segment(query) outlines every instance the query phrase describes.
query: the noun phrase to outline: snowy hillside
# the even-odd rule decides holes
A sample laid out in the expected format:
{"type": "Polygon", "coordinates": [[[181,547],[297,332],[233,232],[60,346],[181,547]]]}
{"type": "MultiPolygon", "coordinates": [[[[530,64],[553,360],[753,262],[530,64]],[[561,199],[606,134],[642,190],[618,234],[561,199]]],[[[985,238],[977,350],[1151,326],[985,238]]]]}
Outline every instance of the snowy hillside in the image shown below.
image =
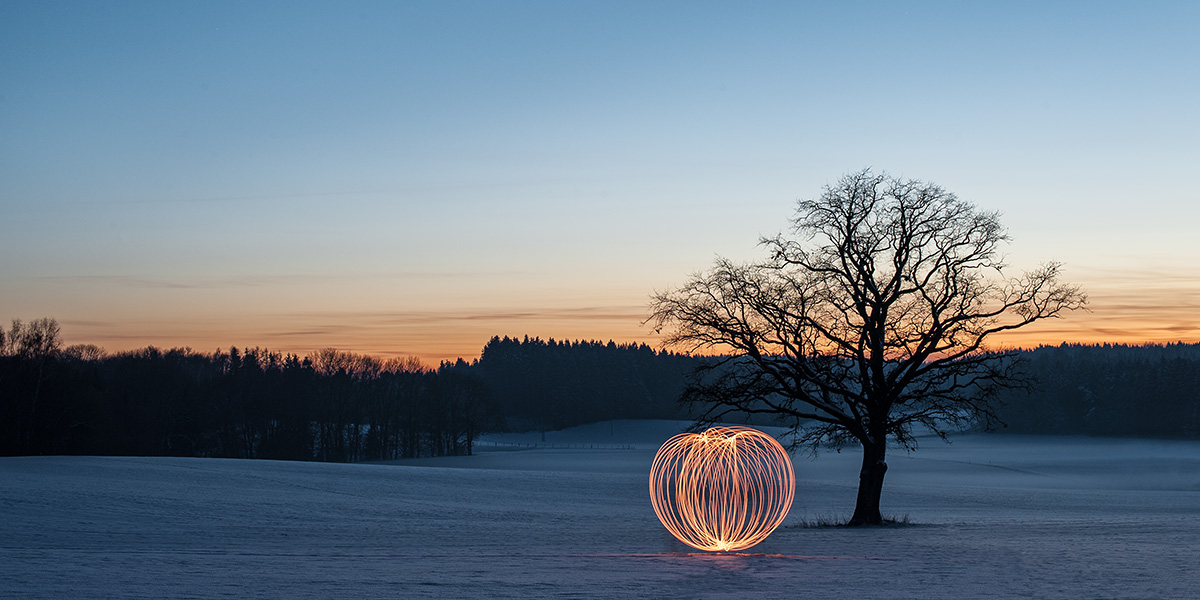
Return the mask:
{"type": "Polygon", "coordinates": [[[553,448],[515,449],[517,444],[541,443],[541,434],[487,437],[479,455],[364,465],[158,458],[39,457],[0,459],[0,598],[201,598],[224,597],[329,598],[589,598],[622,597],[700,598],[743,597],[949,598],[1024,597],[1042,598],[1193,597],[1200,581],[1200,443],[976,435],[957,438],[951,447],[931,438],[912,456],[894,452],[883,499],[885,512],[908,516],[916,525],[856,530],[795,527],[799,519],[848,514],[853,505],[858,456],[854,451],[794,459],[799,482],[788,525],[743,555],[700,555],[674,540],[657,522],[647,496],[646,477],[656,445],[680,429],[682,423],[618,421],[545,434],[553,448]]]}

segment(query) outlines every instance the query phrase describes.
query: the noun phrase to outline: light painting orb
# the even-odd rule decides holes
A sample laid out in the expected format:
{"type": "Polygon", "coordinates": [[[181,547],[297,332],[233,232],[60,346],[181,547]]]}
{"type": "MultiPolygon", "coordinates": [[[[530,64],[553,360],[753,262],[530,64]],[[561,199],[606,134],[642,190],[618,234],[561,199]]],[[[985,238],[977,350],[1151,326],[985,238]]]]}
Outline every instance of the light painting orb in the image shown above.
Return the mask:
{"type": "Polygon", "coordinates": [[[757,430],[745,427],[713,427],[701,433],[683,433],[670,438],[657,452],[650,472],[649,489],[654,510],[663,525],[678,539],[689,546],[706,551],[736,551],[752,547],[767,538],[785,518],[794,498],[795,480],[789,455],[774,438],[757,430]]]}

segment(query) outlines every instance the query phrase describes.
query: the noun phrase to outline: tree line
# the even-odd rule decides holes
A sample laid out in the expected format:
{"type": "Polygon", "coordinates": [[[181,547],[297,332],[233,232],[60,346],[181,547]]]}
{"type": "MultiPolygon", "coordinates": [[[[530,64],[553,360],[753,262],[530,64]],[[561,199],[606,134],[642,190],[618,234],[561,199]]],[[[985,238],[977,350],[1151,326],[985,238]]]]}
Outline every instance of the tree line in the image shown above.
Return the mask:
{"type": "Polygon", "coordinates": [[[645,344],[619,344],[594,341],[557,341],[553,339],[493,337],[482,350],[480,359],[469,367],[486,384],[504,418],[502,425],[509,431],[554,430],[581,424],[612,419],[684,419],[690,416],[689,408],[678,403],[687,376],[695,369],[699,359],[667,351],[657,351],[645,344]]]}
{"type": "MultiPolygon", "coordinates": [[[[93,345],[62,346],[58,324],[51,318],[0,328],[0,455],[74,454],[192,456],[332,461],[386,460],[411,457],[471,454],[480,433],[495,431],[546,431],[608,419],[691,418],[698,412],[678,401],[693,371],[708,359],[652,349],[648,345],[494,337],[474,362],[459,360],[430,368],[411,358],[385,359],[326,348],[303,357],[254,347],[199,353],[186,348],[150,348],[110,354],[93,345]]],[[[1029,391],[1008,390],[997,396],[996,414],[1012,433],[1109,435],[1200,438],[1200,344],[1139,345],[1063,345],[1022,352],[1021,376],[1032,382],[1029,391]]]]}
{"type": "Polygon", "coordinates": [[[1089,345],[1069,344],[1042,347],[1022,353],[1021,375],[1034,383],[1030,392],[1007,390],[998,396],[998,414],[1010,433],[1200,438],[1200,344],[1173,344],[1135,346],[1116,344],[1089,345]]]}
{"type": "Polygon", "coordinates": [[[341,462],[472,454],[477,437],[485,431],[551,429],[614,418],[673,418],[683,416],[675,401],[691,359],[642,345],[526,339],[493,338],[473,364],[460,360],[429,368],[412,358],[384,359],[326,348],[304,357],[257,348],[232,348],[205,354],[181,347],[165,350],[152,347],[109,355],[94,345],[63,346],[56,320],[40,319],[27,323],[15,320],[8,332],[0,328],[0,455],[74,454],[191,456],[332,461],[341,462]]]}
{"type": "Polygon", "coordinates": [[[459,362],[430,369],[413,359],[382,359],[327,348],[304,357],[257,348],[219,350],[207,355],[184,348],[162,350],[152,347],[109,355],[92,345],[62,346],[54,319],[41,319],[25,324],[15,320],[9,332],[0,331],[0,453],[7,455],[53,454],[154,455],[337,461],[383,460],[428,455],[470,454],[477,435],[493,426],[496,413],[484,385],[459,362]]]}

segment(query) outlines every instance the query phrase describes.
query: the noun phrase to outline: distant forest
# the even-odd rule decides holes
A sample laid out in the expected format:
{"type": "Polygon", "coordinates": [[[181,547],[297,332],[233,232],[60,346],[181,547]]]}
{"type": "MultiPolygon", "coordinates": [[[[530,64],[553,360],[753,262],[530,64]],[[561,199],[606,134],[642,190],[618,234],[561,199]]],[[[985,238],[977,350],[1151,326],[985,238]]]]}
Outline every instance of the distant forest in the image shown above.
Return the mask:
{"type": "Polygon", "coordinates": [[[1051,434],[1083,434],[1101,436],[1200,438],[1200,344],[1173,343],[1164,345],[1089,345],[1069,344],[1042,347],[1023,353],[1023,370],[1034,382],[1033,393],[1010,391],[1002,393],[998,399],[1002,404],[999,413],[1010,433],[1051,434]]]}
{"type": "Polygon", "coordinates": [[[684,418],[675,400],[694,361],[686,356],[652,350],[650,346],[492,338],[478,361],[445,363],[432,370],[413,359],[383,359],[326,348],[304,357],[254,347],[201,353],[186,349],[145,349],[108,355],[94,345],[61,346],[58,324],[51,318],[24,323],[14,321],[10,331],[0,330],[0,455],[76,454],[193,456],[332,461],[386,460],[411,457],[471,454],[477,436],[486,431],[556,429],[593,421],[623,418],[684,418]]]}
{"type": "MultiPolygon", "coordinates": [[[[456,361],[429,368],[412,359],[383,359],[326,348],[303,357],[256,348],[220,350],[210,353],[152,347],[109,355],[93,345],[62,346],[56,321],[41,319],[0,330],[0,455],[76,454],[193,456],[333,461],[363,461],[472,453],[477,436],[490,431],[546,431],[607,419],[688,418],[692,411],[676,402],[690,374],[704,359],[654,349],[646,345],[493,337],[475,362],[456,361]]],[[[1025,373],[1035,381],[1034,392],[1004,392],[999,412],[1009,432],[1200,438],[1200,344],[1171,344],[1163,346],[1066,345],[1023,352],[1025,373]]]]}

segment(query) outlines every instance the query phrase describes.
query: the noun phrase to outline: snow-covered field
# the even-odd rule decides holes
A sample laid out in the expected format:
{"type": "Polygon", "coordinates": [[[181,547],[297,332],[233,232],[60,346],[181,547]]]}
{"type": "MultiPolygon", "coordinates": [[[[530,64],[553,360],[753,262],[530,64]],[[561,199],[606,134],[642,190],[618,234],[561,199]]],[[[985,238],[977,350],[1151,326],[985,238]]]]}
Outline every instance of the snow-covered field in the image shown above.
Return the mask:
{"type": "MultiPolygon", "coordinates": [[[[653,452],[679,425],[661,421],[607,423],[547,434],[546,441],[575,448],[501,450],[509,445],[485,446],[479,456],[354,465],[201,459],[64,457],[0,458],[0,597],[5,598],[765,598],[1200,598],[1200,443],[974,435],[958,437],[951,447],[931,438],[914,454],[893,453],[884,494],[885,512],[909,516],[915,525],[864,529],[795,527],[799,519],[846,515],[854,506],[857,452],[794,458],[799,485],[790,517],[770,539],[740,555],[694,554],[661,528],[649,504],[646,478],[653,452]]],[[[504,444],[540,442],[540,434],[488,438],[504,444]]]]}

